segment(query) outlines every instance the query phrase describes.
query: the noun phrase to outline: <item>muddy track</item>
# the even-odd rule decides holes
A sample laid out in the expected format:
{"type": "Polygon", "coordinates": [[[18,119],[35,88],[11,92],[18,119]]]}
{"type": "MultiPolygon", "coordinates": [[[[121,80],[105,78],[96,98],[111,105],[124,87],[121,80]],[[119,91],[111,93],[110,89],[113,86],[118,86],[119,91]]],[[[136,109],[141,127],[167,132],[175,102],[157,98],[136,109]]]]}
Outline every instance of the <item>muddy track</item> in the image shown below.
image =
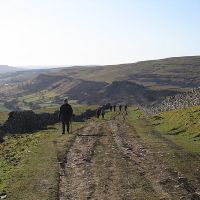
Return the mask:
{"type": "Polygon", "coordinates": [[[60,169],[59,195],[58,199],[61,200],[68,199],[73,200],[78,199],[83,200],[88,199],[123,200],[154,200],[158,199],[173,200],[179,199],[186,200],[190,199],[195,190],[191,185],[187,187],[179,180],[178,173],[174,171],[168,166],[160,160],[158,156],[152,152],[148,145],[144,143],[132,129],[124,123],[122,123],[126,116],[122,115],[117,115],[109,121],[99,122],[92,122],[78,132],[77,136],[66,155],[60,169]]]}

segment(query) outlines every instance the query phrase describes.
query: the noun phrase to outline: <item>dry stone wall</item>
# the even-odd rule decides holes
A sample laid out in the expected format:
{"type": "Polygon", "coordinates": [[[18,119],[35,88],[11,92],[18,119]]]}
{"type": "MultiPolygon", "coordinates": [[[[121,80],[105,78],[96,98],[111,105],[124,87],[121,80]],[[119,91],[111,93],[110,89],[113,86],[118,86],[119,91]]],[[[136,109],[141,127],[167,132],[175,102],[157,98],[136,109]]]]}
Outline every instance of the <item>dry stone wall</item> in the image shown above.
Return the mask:
{"type": "Polygon", "coordinates": [[[146,111],[151,112],[149,113],[154,113],[163,112],[175,109],[180,109],[189,107],[196,106],[200,105],[200,88],[196,88],[188,92],[180,94],[166,98],[165,100],[158,104],[156,104],[151,107],[146,109],[146,111]]]}
{"type": "Polygon", "coordinates": [[[8,119],[1,128],[3,131],[11,133],[20,133],[31,132],[43,129],[44,128],[48,125],[54,124],[54,123],[58,122],[58,112],[52,113],[54,114],[46,113],[36,114],[32,111],[12,111],[14,112],[10,112],[9,115],[8,119]]]}
{"type": "MultiPolygon", "coordinates": [[[[9,115],[8,119],[0,128],[0,138],[3,138],[3,133],[10,133],[14,134],[19,133],[25,133],[38,131],[44,129],[49,125],[55,124],[55,123],[59,122],[58,116],[59,112],[60,111],[57,111],[51,114],[52,113],[45,113],[37,114],[32,111],[14,111],[9,113],[9,115]]],[[[72,120],[76,122],[82,122],[96,115],[96,110],[92,110],[88,109],[80,114],[81,115],[73,115],[72,120]]],[[[110,108],[110,103],[106,105],[102,106],[105,110],[110,108]]]]}

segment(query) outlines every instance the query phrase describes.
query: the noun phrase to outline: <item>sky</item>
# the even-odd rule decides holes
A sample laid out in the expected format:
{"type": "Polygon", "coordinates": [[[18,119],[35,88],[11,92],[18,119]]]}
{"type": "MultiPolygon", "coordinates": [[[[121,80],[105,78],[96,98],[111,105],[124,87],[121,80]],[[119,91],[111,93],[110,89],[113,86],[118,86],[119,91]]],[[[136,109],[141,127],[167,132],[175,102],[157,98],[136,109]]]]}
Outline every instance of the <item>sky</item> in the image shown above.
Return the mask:
{"type": "Polygon", "coordinates": [[[130,63],[145,60],[157,59],[169,57],[181,56],[200,55],[200,0],[0,0],[0,65],[23,66],[28,67],[36,65],[42,66],[77,65],[102,65],[109,64],[130,63]]]}

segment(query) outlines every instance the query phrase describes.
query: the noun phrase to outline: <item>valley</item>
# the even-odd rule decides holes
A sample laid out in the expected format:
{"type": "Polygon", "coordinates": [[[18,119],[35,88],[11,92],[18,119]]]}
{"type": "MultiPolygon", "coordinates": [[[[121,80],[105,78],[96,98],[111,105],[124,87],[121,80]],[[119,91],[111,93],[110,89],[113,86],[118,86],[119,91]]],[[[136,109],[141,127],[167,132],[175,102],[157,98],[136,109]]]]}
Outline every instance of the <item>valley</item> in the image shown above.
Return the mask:
{"type": "Polygon", "coordinates": [[[170,58],[158,60],[118,65],[102,66],[78,66],[63,68],[48,69],[11,72],[0,75],[1,84],[0,91],[0,104],[3,110],[15,110],[34,109],[38,107],[59,105],[63,98],[64,97],[68,97],[72,100],[78,101],[78,103],[85,104],[103,104],[108,102],[113,103],[145,104],[151,104],[157,101],[162,101],[166,96],[170,96],[190,90],[192,88],[200,86],[199,75],[200,58],[197,56],[185,57],[170,58]],[[27,99],[32,95],[31,102],[27,99]],[[7,101],[6,105],[3,104],[7,101]]]}

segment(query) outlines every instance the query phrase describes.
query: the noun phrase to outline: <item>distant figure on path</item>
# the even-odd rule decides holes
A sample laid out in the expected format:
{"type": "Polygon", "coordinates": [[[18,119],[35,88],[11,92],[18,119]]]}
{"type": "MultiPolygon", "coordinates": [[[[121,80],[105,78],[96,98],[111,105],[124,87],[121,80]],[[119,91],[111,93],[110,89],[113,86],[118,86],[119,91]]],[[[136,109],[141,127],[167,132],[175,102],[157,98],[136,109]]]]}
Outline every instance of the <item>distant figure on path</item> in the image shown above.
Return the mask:
{"type": "Polygon", "coordinates": [[[105,113],[105,111],[102,107],[101,111],[102,119],[104,119],[105,113]]]}
{"type": "Polygon", "coordinates": [[[113,107],[114,109],[114,113],[116,110],[116,105],[114,105],[113,107]]]}
{"type": "Polygon", "coordinates": [[[101,114],[101,108],[97,108],[96,113],[98,120],[99,118],[99,117],[101,114]]]}
{"type": "Polygon", "coordinates": [[[125,107],[125,113],[127,116],[128,112],[127,111],[128,107],[126,103],[124,109],[125,107]]]}
{"type": "Polygon", "coordinates": [[[112,112],[112,104],[110,107],[110,111],[112,112]]]}
{"type": "Polygon", "coordinates": [[[96,113],[97,118],[99,119],[99,117],[101,114],[101,109],[99,108],[97,108],[96,113]]]}
{"type": "Polygon", "coordinates": [[[120,113],[121,112],[122,106],[120,103],[119,108],[120,113]]]}
{"type": "Polygon", "coordinates": [[[66,99],[65,98],[64,103],[60,108],[59,116],[59,120],[61,120],[62,124],[62,134],[65,134],[65,124],[67,127],[67,131],[69,134],[70,126],[71,119],[73,112],[73,110],[70,104],[68,104],[68,99],[66,99]]]}

